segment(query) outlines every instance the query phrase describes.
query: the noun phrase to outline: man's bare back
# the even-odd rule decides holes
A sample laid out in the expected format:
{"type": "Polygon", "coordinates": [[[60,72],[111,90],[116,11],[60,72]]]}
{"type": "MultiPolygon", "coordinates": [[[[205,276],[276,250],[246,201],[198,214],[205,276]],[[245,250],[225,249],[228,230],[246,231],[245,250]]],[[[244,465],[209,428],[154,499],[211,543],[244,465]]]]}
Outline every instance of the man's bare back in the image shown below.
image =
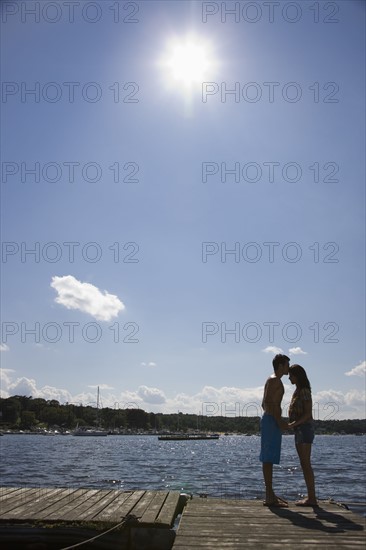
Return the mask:
{"type": "Polygon", "coordinates": [[[276,420],[279,426],[281,425],[281,416],[282,414],[281,403],[284,393],[284,387],[281,379],[274,375],[273,375],[267,379],[264,389],[263,401],[262,402],[262,407],[266,413],[272,415],[276,420]]]}

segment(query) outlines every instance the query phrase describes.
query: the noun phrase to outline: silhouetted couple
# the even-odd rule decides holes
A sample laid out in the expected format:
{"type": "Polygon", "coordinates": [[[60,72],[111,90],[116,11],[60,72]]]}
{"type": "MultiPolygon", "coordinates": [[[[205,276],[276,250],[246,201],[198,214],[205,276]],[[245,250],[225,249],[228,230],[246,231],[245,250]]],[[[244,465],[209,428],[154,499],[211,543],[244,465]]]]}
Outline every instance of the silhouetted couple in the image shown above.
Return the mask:
{"type": "Polygon", "coordinates": [[[279,507],[287,507],[288,503],[274,493],[272,482],[273,478],[273,464],[279,464],[281,451],[282,431],[293,428],[295,435],[295,445],[300,461],[308,493],[307,498],[296,502],[297,506],[317,506],[314,477],[311,462],[311,448],[314,438],[311,387],[305,371],[300,365],[289,365],[290,359],[285,355],[277,354],[272,361],[274,371],[273,375],[268,378],[265,385],[262,405],[264,412],[261,421],[261,447],[260,460],[263,464],[263,473],[266,489],[266,496],[263,505],[279,507]],[[296,385],[289,409],[289,423],[282,417],[281,403],[284,393],[284,387],[281,379],[283,375],[288,375],[292,384],[296,385]]]}

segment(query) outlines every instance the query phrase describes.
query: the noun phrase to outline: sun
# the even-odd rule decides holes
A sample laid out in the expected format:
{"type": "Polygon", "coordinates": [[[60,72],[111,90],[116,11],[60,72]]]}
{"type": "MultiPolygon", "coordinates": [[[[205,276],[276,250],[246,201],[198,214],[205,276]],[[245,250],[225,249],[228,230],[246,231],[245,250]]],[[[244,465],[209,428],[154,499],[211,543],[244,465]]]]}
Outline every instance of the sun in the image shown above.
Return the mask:
{"type": "Polygon", "coordinates": [[[167,61],[167,68],[169,68],[172,77],[177,80],[189,85],[198,82],[202,82],[209,67],[208,55],[203,45],[199,43],[191,41],[187,41],[181,44],[175,44],[167,61]]]}
{"type": "Polygon", "coordinates": [[[205,81],[212,73],[215,65],[212,53],[212,49],[208,43],[198,38],[191,36],[181,39],[177,39],[171,40],[167,46],[165,54],[161,60],[160,64],[164,70],[166,77],[170,83],[175,82],[189,89],[205,81]]]}

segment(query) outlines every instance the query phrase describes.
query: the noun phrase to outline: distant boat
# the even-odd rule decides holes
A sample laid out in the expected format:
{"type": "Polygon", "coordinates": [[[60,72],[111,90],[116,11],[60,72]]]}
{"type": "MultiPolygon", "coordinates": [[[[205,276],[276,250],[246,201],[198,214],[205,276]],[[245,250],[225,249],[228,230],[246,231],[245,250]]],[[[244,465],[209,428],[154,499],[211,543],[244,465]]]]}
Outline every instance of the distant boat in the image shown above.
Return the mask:
{"type": "MultiPolygon", "coordinates": [[[[79,427],[77,426],[75,430],[72,433],[72,435],[77,436],[107,436],[108,434],[109,433],[100,427],[94,428],[79,427]]],[[[98,385],[97,394],[97,418],[96,422],[98,423],[99,419],[99,387],[98,385]]]]}
{"type": "Polygon", "coordinates": [[[108,434],[107,432],[102,429],[98,429],[81,427],[77,427],[72,434],[72,435],[77,436],[107,436],[108,434]]]}
{"type": "Polygon", "coordinates": [[[201,433],[199,434],[166,434],[158,436],[158,439],[163,441],[184,440],[215,440],[219,439],[220,435],[218,434],[207,434],[201,433]]]}

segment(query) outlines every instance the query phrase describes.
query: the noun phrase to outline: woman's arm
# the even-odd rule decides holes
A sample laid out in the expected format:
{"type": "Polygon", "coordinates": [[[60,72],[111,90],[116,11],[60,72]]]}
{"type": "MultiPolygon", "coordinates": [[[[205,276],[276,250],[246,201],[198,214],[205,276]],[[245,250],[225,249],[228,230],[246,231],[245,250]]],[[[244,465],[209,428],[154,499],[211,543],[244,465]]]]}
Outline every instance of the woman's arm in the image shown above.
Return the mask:
{"type": "Polygon", "coordinates": [[[304,411],[300,418],[293,422],[289,423],[289,428],[294,428],[301,424],[305,423],[310,420],[312,419],[312,399],[307,399],[309,400],[304,401],[304,411]]]}

